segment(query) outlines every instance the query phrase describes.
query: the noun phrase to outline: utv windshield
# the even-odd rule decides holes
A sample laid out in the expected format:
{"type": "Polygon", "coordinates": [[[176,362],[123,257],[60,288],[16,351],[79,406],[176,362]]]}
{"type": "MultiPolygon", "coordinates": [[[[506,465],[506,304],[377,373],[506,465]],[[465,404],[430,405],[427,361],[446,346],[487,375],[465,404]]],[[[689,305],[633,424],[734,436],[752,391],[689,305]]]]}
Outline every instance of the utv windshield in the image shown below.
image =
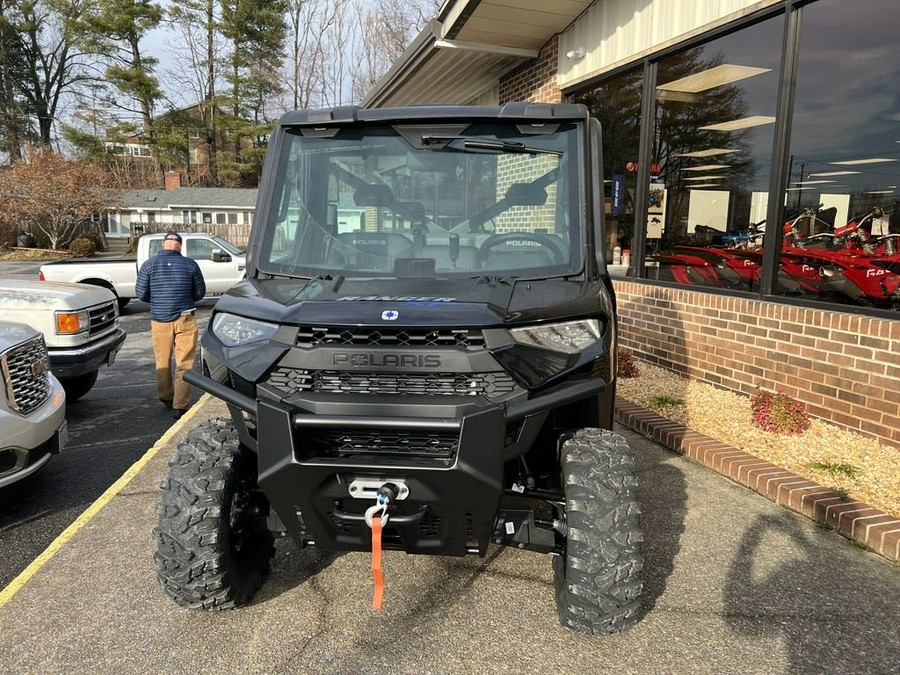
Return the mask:
{"type": "Polygon", "coordinates": [[[581,230],[578,213],[576,128],[571,124],[548,125],[549,129],[511,124],[463,124],[452,127],[416,126],[351,128],[317,135],[309,129],[288,129],[285,139],[286,148],[276,172],[272,206],[267,220],[258,268],[265,273],[302,277],[341,275],[349,277],[475,277],[485,275],[532,278],[568,275],[580,270],[581,230]]]}

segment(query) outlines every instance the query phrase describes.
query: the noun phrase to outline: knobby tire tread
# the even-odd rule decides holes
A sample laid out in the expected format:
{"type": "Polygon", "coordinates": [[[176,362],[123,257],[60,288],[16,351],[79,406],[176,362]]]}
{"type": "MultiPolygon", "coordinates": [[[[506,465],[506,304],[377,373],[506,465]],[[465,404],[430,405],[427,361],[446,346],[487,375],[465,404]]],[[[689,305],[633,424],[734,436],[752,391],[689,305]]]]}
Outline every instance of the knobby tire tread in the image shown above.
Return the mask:
{"type": "Polygon", "coordinates": [[[255,470],[240,444],[237,432],[229,420],[218,419],[202,424],[190,431],[187,438],[179,443],[177,454],[169,463],[169,473],[161,486],[163,492],[159,508],[159,526],[153,530],[158,548],[154,556],[159,581],[168,595],[180,605],[196,609],[219,610],[247,604],[268,575],[270,559],[274,554],[274,538],[267,529],[254,530],[245,554],[239,557],[232,551],[230,517],[233,500],[255,485],[255,470]]]}
{"type": "Polygon", "coordinates": [[[557,607],[562,625],[573,630],[594,634],[610,634],[626,630],[638,620],[642,587],[640,575],[644,563],[639,548],[642,537],[633,457],[626,441],[615,433],[600,429],[581,429],[563,444],[561,461],[566,501],[566,553],[553,559],[557,607]]]}

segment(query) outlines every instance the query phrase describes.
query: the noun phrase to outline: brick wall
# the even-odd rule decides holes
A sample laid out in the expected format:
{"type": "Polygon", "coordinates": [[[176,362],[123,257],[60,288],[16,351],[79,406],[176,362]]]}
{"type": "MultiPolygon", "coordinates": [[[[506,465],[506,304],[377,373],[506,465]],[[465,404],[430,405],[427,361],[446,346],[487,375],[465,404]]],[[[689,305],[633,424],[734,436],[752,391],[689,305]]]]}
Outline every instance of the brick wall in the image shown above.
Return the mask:
{"type": "Polygon", "coordinates": [[[638,357],[659,366],[720,387],[750,395],[759,387],[779,390],[805,403],[811,415],[900,448],[900,334],[900,321],[711,294],[674,288],[657,287],[629,281],[614,281],[618,302],[620,344],[632,350],[638,357]]]}
{"type": "Polygon", "coordinates": [[[523,101],[541,103],[561,103],[562,95],[557,83],[558,64],[558,36],[553,36],[541,49],[537,58],[524,64],[504,77],[500,82],[499,89],[499,100],[500,104],[517,101],[523,101]]]}
{"type": "MultiPolygon", "coordinates": [[[[547,197],[546,204],[542,206],[514,206],[493,218],[496,233],[531,231],[542,229],[547,232],[554,232],[556,228],[556,195],[557,185],[554,183],[546,188],[547,197]]],[[[496,197],[498,201],[503,198],[511,185],[517,182],[529,183],[541,175],[551,171],[559,165],[559,158],[554,156],[535,156],[508,154],[497,157],[496,197]]]]}

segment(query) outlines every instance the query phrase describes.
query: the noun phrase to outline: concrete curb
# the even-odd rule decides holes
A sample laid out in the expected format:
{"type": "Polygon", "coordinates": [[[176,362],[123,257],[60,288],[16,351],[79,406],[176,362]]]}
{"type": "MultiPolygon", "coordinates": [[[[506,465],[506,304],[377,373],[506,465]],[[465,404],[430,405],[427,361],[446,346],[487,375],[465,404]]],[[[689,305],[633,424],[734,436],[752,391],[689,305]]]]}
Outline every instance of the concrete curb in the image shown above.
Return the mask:
{"type": "Polygon", "coordinates": [[[617,399],[615,413],[617,422],[686,457],[723,475],[780,505],[806,516],[832,529],[856,543],[866,547],[894,562],[900,562],[900,519],[864,503],[844,501],[837,492],[719,441],[701,434],[629,401],[617,399]]]}

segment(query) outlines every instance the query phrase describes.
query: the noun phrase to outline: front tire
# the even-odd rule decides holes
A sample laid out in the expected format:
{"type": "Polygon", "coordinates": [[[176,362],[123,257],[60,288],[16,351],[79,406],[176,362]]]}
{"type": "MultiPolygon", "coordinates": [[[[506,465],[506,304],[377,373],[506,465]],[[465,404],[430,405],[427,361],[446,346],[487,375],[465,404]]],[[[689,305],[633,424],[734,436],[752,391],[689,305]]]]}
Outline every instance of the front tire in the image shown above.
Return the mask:
{"type": "Polygon", "coordinates": [[[84,396],[92,389],[98,378],[98,371],[93,371],[78,376],[62,378],[58,378],[66,393],[67,402],[71,403],[76,401],[84,396]]]}
{"type": "Polygon", "coordinates": [[[264,526],[268,505],[258,487],[255,456],[239,442],[237,431],[230,421],[219,419],[197,426],[179,446],[177,456],[171,460],[168,478],[162,484],[163,494],[159,509],[159,526],[153,531],[158,545],[154,557],[160,582],[166,593],[180,605],[196,609],[219,610],[247,604],[268,575],[270,559],[274,554],[273,534],[264,526]]]}
{"type": "Polygon", "coordinates": [[[637,622],[642,584],[639,574],[644,563],[638,546],[642,540],[633,457],[626,441],[620,436],[607,430],[590,428],[579,430],[562,445],[561,466],[565,497],[566,540],[564,554],[554,558],[554,579],[558,612],[562,625],[573,630],[594,634],[610,634],[625,630],[637,622]]]}

